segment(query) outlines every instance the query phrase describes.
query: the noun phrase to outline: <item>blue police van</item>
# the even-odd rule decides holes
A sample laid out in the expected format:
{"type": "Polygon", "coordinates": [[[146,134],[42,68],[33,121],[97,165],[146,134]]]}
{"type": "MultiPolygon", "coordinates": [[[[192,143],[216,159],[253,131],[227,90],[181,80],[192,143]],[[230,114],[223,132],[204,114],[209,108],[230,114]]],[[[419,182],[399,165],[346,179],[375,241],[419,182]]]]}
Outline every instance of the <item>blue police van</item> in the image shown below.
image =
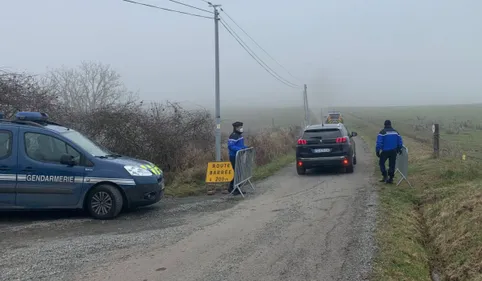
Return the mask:
{"type": "Polygon", "coordinates": [[[48,120],[48,114],[37,112],[18,112],[13,120],[5,120],[0,115],[0,210],[31,209],[84,209],[95,219],[111,219],[117,216],[122,210],[157,203],[163,196],[165,186],[163,172],[152,163],[115,154],[98,145],[77,131],[48,120]]]}

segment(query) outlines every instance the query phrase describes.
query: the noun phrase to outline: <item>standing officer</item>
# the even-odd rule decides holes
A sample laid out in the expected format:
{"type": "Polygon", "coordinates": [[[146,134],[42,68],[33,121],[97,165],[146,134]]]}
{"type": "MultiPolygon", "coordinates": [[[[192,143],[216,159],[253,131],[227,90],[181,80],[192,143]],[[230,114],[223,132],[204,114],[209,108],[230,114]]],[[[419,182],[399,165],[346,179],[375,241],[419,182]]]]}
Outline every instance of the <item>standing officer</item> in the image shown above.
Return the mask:
{"type": "Polygon", "coordinates": [[[379,164],[383,179],[379,182],[393,183],[396,161],[397,153],[401,154],[403,145],[403,141],[401,136],[396,130],[392,128],[391,121],[387,119],[384,123],[384,127],[379,133],[377,137],[376,148],[376,154],[379,159],[379,164]],[[386,169],[385,164],[388,159],[389,164],[388,175],[386,169]]]}
{"type": "MultiPolygon", "coordinates": [[[[232,165],[233,171],[235,170],[236,157],[236,153],[240,150],[247,148],[244,144],[244,137],[242,136],[243,130],[243,123],[238,121],[232,124],[233,128],[233,131],[229,137],[228,142],[229,158],[232,165]]],[[[228,190],[230,193],[233,191],[234,185],[234,178],[230,183],[228,190]]],[[[236,195],[240,194],[238,190],[237,190],[232,194],[236,195]]]]}

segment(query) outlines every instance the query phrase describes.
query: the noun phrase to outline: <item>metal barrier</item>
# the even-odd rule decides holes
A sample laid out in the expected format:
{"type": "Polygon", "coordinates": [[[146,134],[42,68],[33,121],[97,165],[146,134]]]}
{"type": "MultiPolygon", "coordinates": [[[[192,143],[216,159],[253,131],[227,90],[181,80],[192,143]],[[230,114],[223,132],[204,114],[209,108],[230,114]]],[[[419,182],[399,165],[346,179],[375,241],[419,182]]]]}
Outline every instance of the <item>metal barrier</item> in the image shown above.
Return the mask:
{"type": "Polygon", "coordinates": [[[408,183],[410,187],[413,187],[409,181],[408,178],[408,150],[409,149],[404,146],[402,148],[402,153],[397,155],[396,164],[396,169],[395,174],[398,172],[401,176],[400,180],[398,181],[396,186],[400,185],[400,183],[404,180],[408,183]]]}
{"type": "Polygon", "coordinates": [[[253,183],[251,181],[253,174],[255,163],[255,148],[247,148],[245,149],[239,150],[236,154],[235,170],[234,177],[234,181],[233,190],[231,191],[231,195],[237,189],[244,198],[244,195],[242,191],[242,187],[248,183],[252,189],[255,190],[253,183]]]}

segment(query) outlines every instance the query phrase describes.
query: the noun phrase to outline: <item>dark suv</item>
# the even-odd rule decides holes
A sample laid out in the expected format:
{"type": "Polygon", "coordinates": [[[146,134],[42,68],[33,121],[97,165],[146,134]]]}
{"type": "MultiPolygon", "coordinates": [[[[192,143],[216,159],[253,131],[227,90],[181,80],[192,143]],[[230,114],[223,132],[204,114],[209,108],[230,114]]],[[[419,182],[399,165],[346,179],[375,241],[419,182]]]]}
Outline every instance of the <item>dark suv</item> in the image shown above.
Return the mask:
{"type": "Polygon", "coordinates": [[[353,173],[356,162],[356,148],[353,138],[358,133],[348,131],[344,124],[339,123],[334,124],[310,125],[304,129],[302,137],[298,140],[296,148],[297,172],[300,175],[304,175],[307,169],[319,167],[338,167],[343,168],[346,173],[353,173]]]}

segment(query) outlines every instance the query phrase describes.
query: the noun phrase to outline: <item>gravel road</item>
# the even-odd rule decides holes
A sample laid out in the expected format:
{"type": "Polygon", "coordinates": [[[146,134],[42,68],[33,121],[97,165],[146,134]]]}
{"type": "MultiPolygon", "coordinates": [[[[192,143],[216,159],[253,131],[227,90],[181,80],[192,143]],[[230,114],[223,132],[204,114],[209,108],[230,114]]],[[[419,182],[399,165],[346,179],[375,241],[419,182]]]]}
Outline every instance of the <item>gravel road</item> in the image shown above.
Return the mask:
{"type": "Polygon", "coordinates": [[[375,247],[372,234],[375,227],[377,197],[372,184],[373,162],[365,144],[358,138],[357,143],[358,163],[353,174],[316,172],[303,176],[297,176],[293,166],[287,167],[266,181],[258,183],[256,192],[248,194],[246,199],[221,195],[199,198],[167,199],[156,205],[125,214],[115,220],[109,221],[92,220],[77,212],[5,213],[0,213],[0,280],[100,280],[154,281],[239,280],[255,281],[286,280],[367,280],[375,247]]]}

